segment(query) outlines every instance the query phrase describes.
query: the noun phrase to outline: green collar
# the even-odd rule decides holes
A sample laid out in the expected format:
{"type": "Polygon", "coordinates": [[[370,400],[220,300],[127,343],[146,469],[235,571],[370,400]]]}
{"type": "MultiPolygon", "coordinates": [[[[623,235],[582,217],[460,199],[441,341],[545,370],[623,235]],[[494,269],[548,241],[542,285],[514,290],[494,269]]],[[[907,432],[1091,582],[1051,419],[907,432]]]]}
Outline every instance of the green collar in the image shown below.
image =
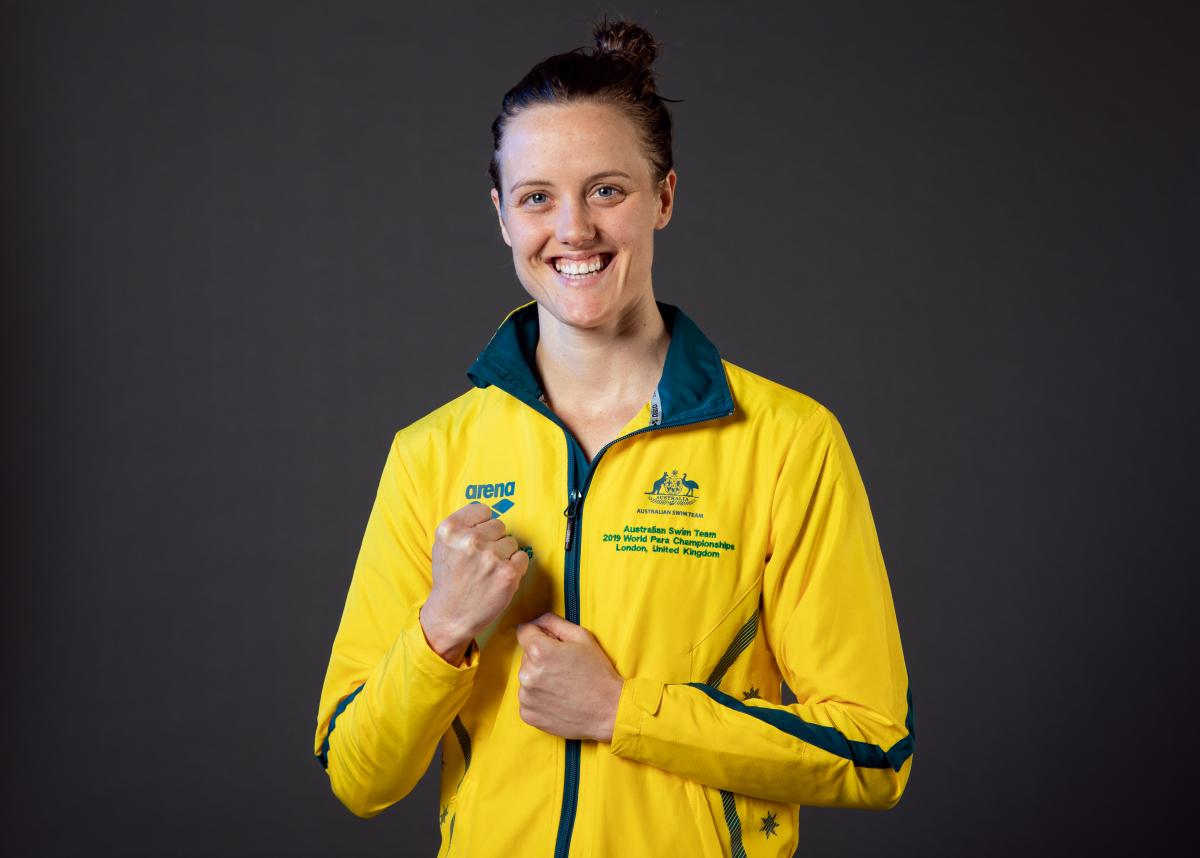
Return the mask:
{"type": "MultiPolygon", "coordinates": [[[[676,425],[725,416],[734,412],[733,400],[719,352],[694,322],[675,305],[655,301],[671,337],[662,375],[656,391],[662,424],[676,425]]],[[[468,377],[476,387],[496,386],[545,414],[549,411],[540,399],[543,393],[535,371],[535,350],[539,337],[539,325],[536,301],[529,301],[510,312],[468,370],[468,377]]]]}

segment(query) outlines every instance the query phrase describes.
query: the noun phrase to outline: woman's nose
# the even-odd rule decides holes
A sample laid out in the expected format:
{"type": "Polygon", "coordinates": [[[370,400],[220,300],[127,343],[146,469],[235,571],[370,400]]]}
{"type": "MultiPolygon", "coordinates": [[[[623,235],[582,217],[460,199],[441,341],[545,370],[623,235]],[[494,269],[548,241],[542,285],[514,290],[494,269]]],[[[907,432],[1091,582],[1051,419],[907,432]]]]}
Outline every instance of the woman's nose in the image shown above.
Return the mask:
{"type": "Polygon", "coordinates": [[[559,216],[556,225],[556,239],[563,244],[578,244],[587,242],[593,238],[595,231],[590,219],[590,214],[585,204],[580,201],[566,200],[559,208],[559,216]]]}

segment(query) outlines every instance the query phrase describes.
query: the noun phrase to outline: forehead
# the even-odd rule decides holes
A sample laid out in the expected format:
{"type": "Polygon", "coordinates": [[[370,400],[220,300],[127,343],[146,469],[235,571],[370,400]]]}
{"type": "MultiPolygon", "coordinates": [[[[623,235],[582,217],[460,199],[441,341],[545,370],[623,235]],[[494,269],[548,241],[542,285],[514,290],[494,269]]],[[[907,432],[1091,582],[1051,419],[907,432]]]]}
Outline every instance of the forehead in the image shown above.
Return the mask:
{"type": "Polygon", "coordinates": [[[622,170],[634,176],[650,173],[649,163],[642,150],[637,127],[618,107],[594,102],[579,102],[567,104],[540,105],[526,109],[509,121],[498,156],[506,182],[535,178],[556,182],[566,182],[607,170],[622,170]]]}

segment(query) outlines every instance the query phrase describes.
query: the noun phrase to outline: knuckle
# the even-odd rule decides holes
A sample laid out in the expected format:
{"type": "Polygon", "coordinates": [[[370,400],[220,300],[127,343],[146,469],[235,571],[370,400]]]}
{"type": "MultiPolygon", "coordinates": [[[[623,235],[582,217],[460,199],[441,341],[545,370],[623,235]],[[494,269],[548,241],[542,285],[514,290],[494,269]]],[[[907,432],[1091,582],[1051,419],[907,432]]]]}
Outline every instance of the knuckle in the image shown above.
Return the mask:
{"type": "Polygon", "coordinates": [[[480,527],[485,529],[487,533],[496,535],[497,537],[507,532],[507,528],[505,522],[499,518],[495,518],[484,522],[480,527]]]}
{"type": "Polygon", "coordinates": [[[488,504],[481,502],[477,502],[469,506],[473,507],[474,520],[476,524],[485,523],[492,519],[493,510],[488,504]]]}

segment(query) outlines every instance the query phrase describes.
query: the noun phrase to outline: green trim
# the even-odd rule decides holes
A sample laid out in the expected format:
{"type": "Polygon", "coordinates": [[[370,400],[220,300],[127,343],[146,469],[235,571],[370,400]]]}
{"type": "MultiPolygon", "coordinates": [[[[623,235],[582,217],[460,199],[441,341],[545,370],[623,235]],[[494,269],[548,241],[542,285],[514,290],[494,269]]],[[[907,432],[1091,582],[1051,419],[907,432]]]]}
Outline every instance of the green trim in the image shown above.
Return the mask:
{"type": "Polygon", "coordinates": [[[908,734],[886,751],[878,745],[849,739],[835,728],[806,722],[790,711],[760,706],[750,706],[706,684],[692,682],[686,684],[702,691],[718,703],[767,723],[794,737],[851,761],[860,768],[891,768],[898,772],[904,763],[913,754],[915,738],[911,688],[907,694],[908,713],[905,722],[908,734]]]}
{"type": "MultiPolygon", "coordinates": [[[[758,614],[757,609],[737,632],[708,678],[707,685],[715,688],[719,686],[728,670],[753,640],[756,635],[758,623],[758,614]]],[[[733,793],[721,788],[720,793],[729,836],[732,858],[747,858],[742,839],[742,830],[733,793]]]]}
{"type": "Polygon", "coordinates": [[[323,768],[328,769],[328,754],[330,747],[330,736],[334,728],[337,717],[342,713],[365,686],[365,682],[358,686],[355,690],[340,701],[334,711],[331,717],[329,727],[321,749],[320,753],[316,755],[323,768]]]}
{"type": "Polygon", "coordinates": [[[469,368],[467,374],[474,385],[481,388],[493,384],[515,395],[524,394],[520,399],[537,401],[543,391],[533,369],[539,329],[536,302],[530,302],[511,311],[469,368]]]}
{"type": "Polygon", "coordinates": [[[471,740],[470,735],[460,717],[456,715],[452,723],[452,728],[459,742],[465,764],[465,768],[469,768],[471,760],[471,740]]]}
{"type": "Polygon", "coordinates": [[[732,858],[748,858],[743,844],[740,818],[737,812],[735,799],[732,792],[722,789],[720,791],[725,818],[729,832],[732,858]]]}
{"type": "Polygon", "coordinates": [[[464,761],[464,770],[459,782],[460,787],[471,762],[472,744],[470,735],[460,717],[456,715],[452,722],[452,728],[458,740],[464,761]]]}
{"type": "Polygon", "coordinates": [[[707,680],[706,684],[715,688],[719,686],[726,673],[739,656],[750,644],[756,635],[758,620],[758,614],[757,610],[739,630],[707,680]]]}
{"type": "MultiPolygon", "coordinates": [[[[671,337],[658,390],[661,407],[661,422],[691,422],[697,419],[733,411],[734,403],[720,354],[715,346],[693,321],[677,306],[656,300],[660,314],[671,337]]],[[[501,324],[467,371],[468,377],[477,388],[495,385],[545,414],[553,413],[538,399],[544,392],[536,374],[536,348],[540,335],[537,303],[532,301],[513,309],[501,324]]]]}

